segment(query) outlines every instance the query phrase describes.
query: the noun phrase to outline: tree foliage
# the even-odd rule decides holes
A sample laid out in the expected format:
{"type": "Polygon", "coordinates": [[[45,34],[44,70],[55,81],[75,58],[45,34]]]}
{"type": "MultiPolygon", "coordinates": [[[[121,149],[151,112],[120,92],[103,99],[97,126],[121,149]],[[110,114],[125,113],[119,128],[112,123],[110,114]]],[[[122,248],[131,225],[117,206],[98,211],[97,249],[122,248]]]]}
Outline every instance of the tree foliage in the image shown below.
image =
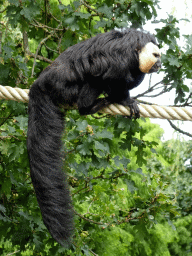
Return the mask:
{"type": "MultiPolygon", "coordinates": [[[[0,125],[0,255],[6,255],[13,252],[17,255],[118,255],[151,255],[155,256],[170,255],[192,255],[192,236],[191,221],[192,205],[191,201],[192,189],[190,182],[192,169],[191,142],[170,141],[163,144],[160,140],[162,132],[158,126],[151,124],[149,120],[132,120],[122,117],[94,116],[80,117],[77,111],[69,111],[66,120],[66,129],[63,137],[64,169],[67,173],[74,205],[76,227],[73,246],[68,250],[62,248],[50,236],[42,221],[31,181],[26,148],[27,116],[27,104],[10,101],[1,101],[0,125]]],[[[117,27],[129,26],[136,27],[141,27],[149,20],[154,20],[163,24],[161,29],[156,29],[156,34],[161,46],[167,49],[162,57],[163,65],[162,69],[165,73],[163,80],[149,87],[145,95],[152,91],[154,97],[176,89],[175,104],[191,106],[191,95],[189,87],[185,83],[186,79],[192,79],[192,44],[191,35],[185,35],[185,47],[179,46],[180,33],[177,19],[170,15],[167,19],[157,21],[158,0],[98,1],[40,0],[9,0],[0,2],[0,84],[25,88],[29,88],[40,72],[68,47],[95,35],[117,27]]]]}

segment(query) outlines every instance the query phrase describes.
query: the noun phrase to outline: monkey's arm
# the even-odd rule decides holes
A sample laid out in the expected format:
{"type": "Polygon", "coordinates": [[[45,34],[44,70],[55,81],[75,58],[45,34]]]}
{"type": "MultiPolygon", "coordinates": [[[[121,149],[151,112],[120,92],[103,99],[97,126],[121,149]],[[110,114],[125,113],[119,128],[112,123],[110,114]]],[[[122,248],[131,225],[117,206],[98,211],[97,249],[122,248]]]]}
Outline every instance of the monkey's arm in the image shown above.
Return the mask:
{"type": "Polygon", "coordinates": [[[137,118],[141,117],[140,116],[138,104],[138,102],[132,98],[131,99],[130,94],[128,90],[127,93],[127,98],[124,100],[123,100],[117,104],[120,104],[124,106],[128,106],[130,109],[130,117],[134,116],[133,115],[133,113],[136,118],[137,118]]]}

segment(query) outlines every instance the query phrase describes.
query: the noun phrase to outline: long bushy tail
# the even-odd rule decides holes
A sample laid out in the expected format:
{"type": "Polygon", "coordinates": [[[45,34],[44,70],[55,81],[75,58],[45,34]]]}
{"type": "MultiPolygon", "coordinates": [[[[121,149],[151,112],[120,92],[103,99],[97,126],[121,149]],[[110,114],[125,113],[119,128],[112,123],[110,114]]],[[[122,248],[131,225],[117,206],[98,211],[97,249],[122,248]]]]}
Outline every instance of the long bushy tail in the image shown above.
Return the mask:
{"type": "Polygon", "coordinates": [[[42,91],[40,90],[37,80],[31,88],[29,96],[29,113],[28,132],[27,145],[30,163],[31,177],[41,211],[44,223],[54,239],[63,245],[67,245],[70,241],[73,229],[73,214],[71,204],[71,200],[68,188],[66,177],[62,170],[61,147],[61,138],[64,125],[63,121],[64,117],[60,110],[52,101],[48,93],[42,91]]]}

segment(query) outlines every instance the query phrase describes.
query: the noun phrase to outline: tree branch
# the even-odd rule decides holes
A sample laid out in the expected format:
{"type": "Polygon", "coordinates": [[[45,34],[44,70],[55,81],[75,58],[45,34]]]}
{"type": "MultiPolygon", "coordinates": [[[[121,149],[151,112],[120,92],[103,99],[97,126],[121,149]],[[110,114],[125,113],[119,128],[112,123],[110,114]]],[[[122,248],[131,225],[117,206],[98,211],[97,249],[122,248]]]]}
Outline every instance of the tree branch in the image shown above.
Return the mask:
{"type": "Polygon", "coordinates": [[[133,98],[136,98],[144,96],[144,95],[153,91],[154,91],[155,87],[160,84],[161,84],[163,80],[161,80],[161,81],[157,83],[151,87],[147,89],[147,90],[140,94],[139,94],[133,98]]]}
{"type": "Polygon", "coordinates": [[[192,137],[192,134],[191,134],[180,129],[173,124],[174,123],[169,120],[167,120],[173,129],[174,129],[180,133],[181,133],[190,137],[192,137]]]}
{"type": "MultiPolygon", "coordinates": [[[[52,64],[50,63],[54,62],[49,59],[45,57],[38,55],[37,54],[36,59],[40,59],[39,60],[52,64]]],[[[31,51],[27,50],[27,54],[32,57],[35,58],[35,54],[30,52],[31,51]]]]}
{"type": "Polygon", "coordinates": [[[4,10],[0,11],[0,13],[2,13],[7,10],[7,6],[4,10]]]}

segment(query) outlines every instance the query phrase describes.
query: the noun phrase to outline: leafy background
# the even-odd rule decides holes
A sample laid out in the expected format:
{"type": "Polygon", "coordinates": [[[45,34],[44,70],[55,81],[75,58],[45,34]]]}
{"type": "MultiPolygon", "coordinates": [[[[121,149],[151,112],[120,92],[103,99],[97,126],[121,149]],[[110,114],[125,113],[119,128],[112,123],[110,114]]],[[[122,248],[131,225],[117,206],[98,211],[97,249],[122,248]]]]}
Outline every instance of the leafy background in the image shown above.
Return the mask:
{"type": "MultiPolygon", "coordinates": [[[[68,111],[63,139],[63,159],[65,163],[63,169],[67,172],[75,211],[75,233],[71,248],[63,248],[52,239],[43,223],[32,185],[26,148],[27,118],[27,104],[10,101],[1,100],[0,124],[0,255],[78,255],[121,256],[147,255],[157,256],[182,255],[192,256],[192,187],[191,183],[192,169],[192,141],[171,140],[166,142],[161,141],[162,131],[159,126],[151,123],[149,119],[131,120],[119,116],[113,117],[99,115],[82,117],[74,110],[68,111]]],[[[110,30],[116,27],[141,27],[149,20],[157,23],[163,22],[162,28],[156,29],[156,35],[161,46],[167,49],[162,57],[164,77],[160,82],[151,86],[146,93],[151,90],[156,97],[176,89],[175,105],[186,106],[191,106],[191,92],[185,81],[192,78],[192,35],[185,35],[185,47],[180,47],[177,40],[181,37],[177,19],[170,15],[165,19],[157,20],[158,2],[149,0],[109,1],[28,0],[0,1],[0,84],[23,88],[28,88],[44,68],[48,65],[63,51],[70,46],[93,36],[110,30]]]]}

